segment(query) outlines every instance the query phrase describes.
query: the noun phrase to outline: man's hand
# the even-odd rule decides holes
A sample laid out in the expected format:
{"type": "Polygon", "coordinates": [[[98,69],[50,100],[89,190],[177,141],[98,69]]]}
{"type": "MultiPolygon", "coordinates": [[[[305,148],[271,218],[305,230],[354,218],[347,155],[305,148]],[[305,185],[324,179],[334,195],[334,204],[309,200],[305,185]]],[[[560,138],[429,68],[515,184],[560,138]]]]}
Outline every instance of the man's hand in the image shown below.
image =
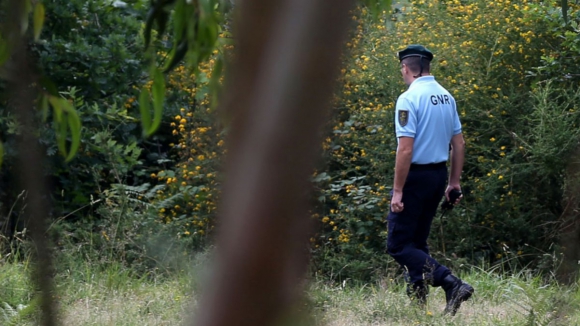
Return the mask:
{"type": "Polygon", "coordinates": [[[393,195],[391,201],[391,211],[395,213],[398,213],[404,210],[404,205],[402,201],[402,191],[393,191],[393,195]]]}
{"type": "MultiPolygon", "coordinates": [[[[461,187],[458,185],[460,184],[454,185],[449,184],[445,192],[445,196],[448,202],[450,199],[449,195],[450,193],[453,189],[460,191],[461,191],[461,187]]],[[[451,204],[455,205],[459,204],[459,203],[463,197],[463,195],[460,195],[454,203],[451,204]]]]}

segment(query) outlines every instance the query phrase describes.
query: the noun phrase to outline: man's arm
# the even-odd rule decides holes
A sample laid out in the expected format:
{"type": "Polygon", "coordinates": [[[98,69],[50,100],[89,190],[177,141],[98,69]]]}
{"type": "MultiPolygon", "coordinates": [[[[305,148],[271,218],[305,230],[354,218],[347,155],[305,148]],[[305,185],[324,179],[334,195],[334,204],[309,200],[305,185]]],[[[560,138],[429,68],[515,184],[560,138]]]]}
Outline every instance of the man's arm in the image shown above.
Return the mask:
{"type": "Polygon", "coordinates": [[[410,168],[413,152],[414,138],[408,137],[400,137],[396,155],[395,172],[393,191],[393,197],[391,203],[391,210],[396,213],[402,211],[404,207],[402,202],[403,188],[410,168]]]}
{"type": "MultiPolygon", "coordinates": [[[[449,192],[454,189],[461,190],[460,183],[460,177],[462,172],[464,161],[465,146],[465,142],[462,133],[454,135],[451,140],[451,167],[449,177],[449,182],[448,187],[445,194],[449,201],[449,192]]],[[[458,203],[459,199],[455,202],[458,203]]]]}

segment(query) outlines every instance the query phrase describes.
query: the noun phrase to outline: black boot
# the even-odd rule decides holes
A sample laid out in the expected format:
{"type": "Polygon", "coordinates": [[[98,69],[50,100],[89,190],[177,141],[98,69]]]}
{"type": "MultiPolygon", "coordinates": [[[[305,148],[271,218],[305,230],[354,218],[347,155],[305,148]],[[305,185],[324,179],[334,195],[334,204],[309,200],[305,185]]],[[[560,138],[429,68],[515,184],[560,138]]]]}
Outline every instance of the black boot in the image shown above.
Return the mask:
{"type": "Polygon", "coordinates": [[[445,291],[447,304],[444,313],[450,313],[452,316],[455,315],[461,304],[463,302],[469,299],[472,295],[474,291],[473,287],[467,283],[463,282],[458,278],[452,275],[447,275],[443,281],[442,287],[445,291]]]}

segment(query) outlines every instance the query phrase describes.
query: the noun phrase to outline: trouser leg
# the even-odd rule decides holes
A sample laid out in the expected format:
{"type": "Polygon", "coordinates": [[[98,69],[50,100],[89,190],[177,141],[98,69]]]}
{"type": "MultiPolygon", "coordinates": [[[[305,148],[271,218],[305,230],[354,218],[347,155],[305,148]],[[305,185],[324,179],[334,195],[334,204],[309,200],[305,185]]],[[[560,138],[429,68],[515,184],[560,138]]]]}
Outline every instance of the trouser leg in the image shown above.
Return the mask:
{"type": "Polygon", "coordinates": [[[388,218],[388,228],[387,251],[394,259],[408,271],[410,282],[414,284],[424,283],[425,275],[434,286],[440,286],[441,282],[450,272],[446,267],[440,264],[429,255],[427,242],[432,220],[443,194],[446,181],[447,171],[442,169],[434,171],[410,171],[403,190],[403,198],[404,210],[399,213],[390,212],[388,218]]]}

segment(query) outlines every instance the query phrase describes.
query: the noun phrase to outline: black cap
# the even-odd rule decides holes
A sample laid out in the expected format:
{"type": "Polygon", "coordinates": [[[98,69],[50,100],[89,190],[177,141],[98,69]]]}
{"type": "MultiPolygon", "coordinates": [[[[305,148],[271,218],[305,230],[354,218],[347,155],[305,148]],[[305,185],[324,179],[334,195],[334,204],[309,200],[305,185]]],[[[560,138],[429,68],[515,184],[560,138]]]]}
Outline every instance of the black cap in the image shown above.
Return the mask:
{"type": "Polygon", "coordinates": [[[409,57],[416,56],[428,59],[430,62],[433,58],[433,53],[421,45],[409,45],[408,47],[403,50],[398,52],[397,55],[400,61],[401,61],[405,58],[409,57]]]}

